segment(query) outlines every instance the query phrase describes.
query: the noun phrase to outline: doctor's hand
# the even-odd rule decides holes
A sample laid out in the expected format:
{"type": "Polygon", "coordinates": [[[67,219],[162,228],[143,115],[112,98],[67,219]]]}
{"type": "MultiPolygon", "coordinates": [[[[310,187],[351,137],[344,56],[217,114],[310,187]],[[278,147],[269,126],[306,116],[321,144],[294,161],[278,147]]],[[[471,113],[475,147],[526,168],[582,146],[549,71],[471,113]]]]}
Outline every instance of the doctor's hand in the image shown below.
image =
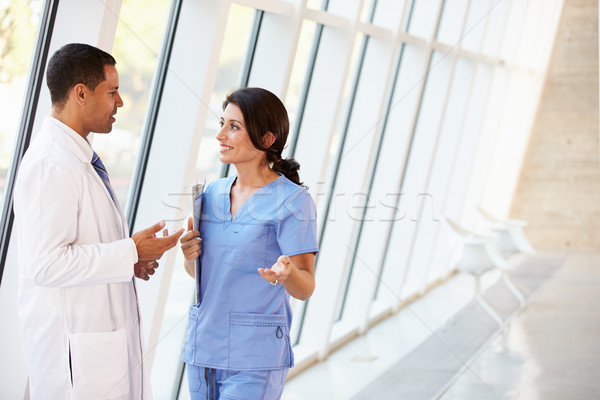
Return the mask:
{"type": "Polygon", "coordinates": [[[166,228],[163,232],[163,237],[157,238],[155,234],[165,227],[165,221],[160,221],[152,226],[136,233],[130,237],[134,240],[140,261],[150,261],[160,259],[166,251],[174,247],[185,230],[183,228],[171,235],[168,235],[166,228]]]}
{"type": "Polygon", "coordinates": [[[273,284],[281,283],[283,284],[287,279],[293,267],[291,263],[290,257],[283,255],[277,259],[275,264],[269,269],[262,268],[258,268],[258,271],[263,278],[267,281],[273,284]]]}
{"type": "Polygon", "coordinates": [[[195,260],[201,253],[201,241],[200,234],[198,230],[193,230],[193,221],[192,217],[188,217],[188,231],[181,237],[180,241],[181,245],[181,249],[186,260],[195,260]]]}
{"type": "Polygon", "coordinates": [[[140,261],[134,265],[134,272],[135,276],[141,279],[145,280],[149,280],[149,276],[155,274],[155,269],[159,266],[158,262],[153,260],[154,261],[140,261]]]}

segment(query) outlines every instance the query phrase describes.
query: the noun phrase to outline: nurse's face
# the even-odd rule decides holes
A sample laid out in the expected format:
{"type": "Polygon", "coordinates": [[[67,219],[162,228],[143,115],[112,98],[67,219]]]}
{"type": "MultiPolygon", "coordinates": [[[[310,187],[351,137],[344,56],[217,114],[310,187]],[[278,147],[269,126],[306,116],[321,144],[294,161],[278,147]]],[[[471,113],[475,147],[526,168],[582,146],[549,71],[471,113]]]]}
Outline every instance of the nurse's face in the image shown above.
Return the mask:
{"type": "Polygon", "coordinates": [[[255,148],[250,139],[244,123],[242,112],[238,106],[231,103],[227,105],[220,122],[220,129],[216,137],[220,145],[220,161],[226,163],[240,164],[242,163],[261,162],[266,159],[265,153],[255,148]]]}

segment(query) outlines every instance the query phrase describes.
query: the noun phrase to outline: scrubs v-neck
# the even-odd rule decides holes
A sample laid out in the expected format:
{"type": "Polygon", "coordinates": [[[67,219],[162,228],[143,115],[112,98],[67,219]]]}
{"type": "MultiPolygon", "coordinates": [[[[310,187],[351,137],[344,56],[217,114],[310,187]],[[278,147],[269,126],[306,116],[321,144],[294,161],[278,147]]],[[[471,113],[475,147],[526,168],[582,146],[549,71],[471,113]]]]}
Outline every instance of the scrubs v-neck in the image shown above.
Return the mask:
{"type": "Polygon", "coordinates": [[[189,318],[182,358],[184,362],[208,368],[238,370],[270,370],[292,367],[294,362],[289,336],[292,315],[289,300],[290,295],[282,285],[273,285],[262,278],[256,269],[271,267],[281,255],[294,255],[319,252],[316,237],[316,209],[314,201],[304,188],[295,184],[283,176],[257,190],[237,211],[233,219],[231,214],[230,192],[236,176],[216,180],[205,189],[199,235],[202,237],[200,302],[190,308],[189,318]]]}

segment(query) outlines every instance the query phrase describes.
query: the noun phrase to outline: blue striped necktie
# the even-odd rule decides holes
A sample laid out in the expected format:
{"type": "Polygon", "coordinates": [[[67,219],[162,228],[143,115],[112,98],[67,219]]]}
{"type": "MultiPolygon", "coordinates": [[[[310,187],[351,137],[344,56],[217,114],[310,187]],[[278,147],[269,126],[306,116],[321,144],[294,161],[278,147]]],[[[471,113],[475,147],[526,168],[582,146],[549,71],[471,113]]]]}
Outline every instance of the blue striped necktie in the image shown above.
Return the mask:
{"type": "Polygon", "coordinates": [[[105,167],[100,158],[96,152],[93,153],[92,164],[96,171],[105,185],[113,201],[115,201],[113,190],[108,177],[107,171],[105,167]]]}

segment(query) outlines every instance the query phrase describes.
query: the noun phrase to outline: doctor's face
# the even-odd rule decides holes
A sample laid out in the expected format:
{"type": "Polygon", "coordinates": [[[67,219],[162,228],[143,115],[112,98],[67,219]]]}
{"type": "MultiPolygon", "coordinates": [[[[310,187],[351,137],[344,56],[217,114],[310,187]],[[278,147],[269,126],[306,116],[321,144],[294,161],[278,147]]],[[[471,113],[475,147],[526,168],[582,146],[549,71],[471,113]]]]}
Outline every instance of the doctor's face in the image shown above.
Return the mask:
{"type": "Polygon", "coordinates": [[[116,119],[114,117],[117,112],[117,108],[122,107],[123,103],[118,91],[119,85],[119,78],[115,66],[111,65],[104,65],[105,76],[105,80],[99,83],[94,90],[90,90],[88,104],[86,104],[85,121],[85,127],[88,132],[107,133],[112,130],[112,126],[116,119]]]}
{"type": "Polygon", "coordinates": [[[226,163],[231,163],[236,164],[252,162],[261,162],[266,161],[266,153],[255,148],[251,141],[245,126],[243,115],[240,109],[236,104],[230,103],[225,109],[220,122],[220,129],[216,137],[220,145],[220,161],[226,163]]]}

